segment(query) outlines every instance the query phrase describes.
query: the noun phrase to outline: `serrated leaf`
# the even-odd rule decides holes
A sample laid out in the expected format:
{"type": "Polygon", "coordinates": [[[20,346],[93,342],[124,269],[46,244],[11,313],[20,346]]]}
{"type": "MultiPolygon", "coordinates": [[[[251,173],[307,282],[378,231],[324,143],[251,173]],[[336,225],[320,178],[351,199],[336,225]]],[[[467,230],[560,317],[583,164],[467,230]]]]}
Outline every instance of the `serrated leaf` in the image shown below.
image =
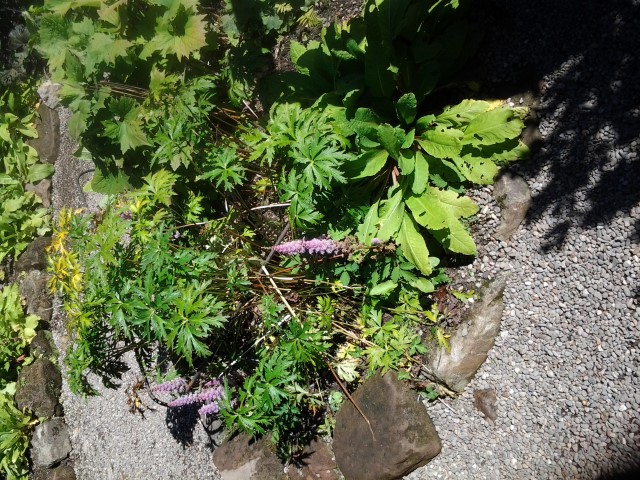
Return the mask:
{"type": "Polygon", "coordinates": [[[506,109],[495,109],[483,113],[475,117],[468,125],[464,131],[463,144],[484,145],[489,145],[503,142],[506,140],[515,138],[519,136],[524,126],[522,120],[516,117],[513,111],[506,109]]]}
{"type": "Polygon", "coordinates": [[[417,101],[415,95],[412,93],[407,93],[400,97],[396,104],[396,109],[399,119],[403,121],[406,124],[411,124],[415,118],[417,111],[417,101]]]}
{"type": "Polygon", "coordinates": [[[383,282],[378,284],[371,288],[368,295],[375,296],[382,296],[387,294],[396,289],[398,285],[397,283],[390,280],[383,282]]]}
{"type": "Polygon", "coordinates": [[[389,198],[382,203],[381,206],[379,216],[379,225],[378,238],[383,242],[387,241],[396,234],[402,222],[404,209],[403,194],[402,189],[397,186],[389,190],[389,198]]]}
{"type": "Polygon", "coordinates": [[[413,173],[413,177],[412,190],[414,194],[418,195],[422,194],[425,190],[427,186],[429,177],[429,166],[427,161],[421,151],[415,151],[415,168],[413,173]]]}
{"type": "Polygon", "coordinates": [[[112,101],[109,106],[109,110],[113,113],[113,120],[108,120],[103,122],[105,129],[105,136],[118,141],[123,154],[130,150],[140,146],[149,145],[149,141],[142,129],[142,120],[139,118],[140,108],[135,101],[129,98],[123,97],[112,101]]]}
{"type": "Polygon", "coordinates": [[[419,232],[414,221],[409,214],[405,212],[402,221],[397,237],[397,243],[401,246],[404,257],[419,269],[424,275],[428,275],[433,271],[429,259],[429,253],[424,238],[419,232]]]}
{"type": "Polygon", "coordinates": [[[113,168],[113,173],[97,167],[90,183],[91,191],[107,195],[114,195],[128,190],[131,186],[128,176],[120,169],[113,168]]]}
{"type": "Polygon", "coordinates": [[[468,180],[476,184],[487,185],[492,184],[495,177],[498,173],[499,169],[491,160],[480,157],[476,157],[470,154],[468,154],[461,157],[455,157],[451,159],[455,164],[462,175],[468,180]]]}
{"type": "Polygon", "coordinates": [[[430,155],[436,158],[442,159],[455,157],[459,154],[462,148],[462,143],[463,133],[458,130],[439,126],[434,129],[427,129],[417,140],[421,147],[430,155]]]}
{"type": "Polygon", "coordinates": [[[345,169],[350,177],[354,179],[359,179],[369,177],[375,175],[382,170],[386,163],[389,156],[387,150],[371,150],[362,154],[356,159],[345,164],[345,169]]]}
{"type": "Polygon", "coordinates": [[[459,127],[468,124],[469,122],[480,114],[485,112],[491,108],[491,106],[488,102],[475,100],[466,99],[454,106],[449,106],[445,108],[443,112],[434,119],[440,124],[449,125],[455,127],[459,127]]]}
{"type": "Polygon", "coordinates": [[[129,41],[121,38],[117,39],[110,35],[101,32],[97,32],[92,36],[87,49],[87,54],[85,60],[85,70],[88,75],[95,71],[95,65],[103,63],[106,65],[114,65],[117,57],[127,57],[127,49],[133,44],[129,41]]]}

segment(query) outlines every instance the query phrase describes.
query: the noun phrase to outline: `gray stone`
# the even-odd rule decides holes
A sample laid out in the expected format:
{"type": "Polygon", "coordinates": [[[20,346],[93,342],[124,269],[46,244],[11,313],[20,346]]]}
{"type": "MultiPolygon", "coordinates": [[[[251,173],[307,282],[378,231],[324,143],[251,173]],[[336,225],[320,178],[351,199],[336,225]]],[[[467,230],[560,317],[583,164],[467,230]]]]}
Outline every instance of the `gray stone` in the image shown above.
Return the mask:
{"type": "Polygon", "coordinates": [[[501,223],[496,230],[496,238],[505,241],[509,240],[524,219],[531,205],[531,191],[525,180],[521,177],[509,172],[504,172],[496,182],[494,187],[493,194],[497,202],[501,209],[501,223]]]}
{"type": "Polygon", "coordinates": [[[334,457],[327,443],[317,440],[313,440],[310,444],[305,447],[301,455],[301,461],[302,465],[300,469],[289,467],[288,475],[290,480],[339,480],[340,477],[337,471],[337,465],[334,457]]]}
{"type": "Polygon", "coordinates": [[[45,179],[35,184],[30,183],[25,186],[26,191],[35,193],[39,197],[42,202],[43,207],[48,208],[51,206],[51,180],[45,179]]]}
{"type": "Polygon", "coordinates": [[[52,333],[48,330],[39,330],[29,345],[30,355],[36,358],[43,357],[51,360],[54,356],[54,351],[52,333]]]}
{"type": "Polygon", "coordinates": [[[58,405],[58,399],[61,390],[62,380],[58,367],[47,358],[42,357],[37,359],[30,365],[26,366],[21,370],[17,381],[15,398],[17,406],[21,409],[26,408],[30,409],[36,417],[52,417],[56,412],[58,405]]]}
{"type": "Polygon", "coordinates": [[[51,237],[40,237],[31,242],[31,243],[18,259],[15,266],[16,272],[19,272],[33,270],[44,270],[47,265],[47,255],[45,250],[51,243],[51,237]]]}
{"type": "Polygon", "coordinates": [[[37,152],[42,163],[54,164],[58,156],[60,141],[60,122],[58,114],[55,110],[49,108],[46,104],[42,103],[38,109],[38,117],[35,123],[36,129],[38,134],[38,138],[32,139],[28,142],[37,152]]]}
{"type": "Polygon", "coordinates": [[[469,312],[451,336],[449,340],[450,351],[436,346],[430,348],[427,358],[427,363],[433,377],[439,382],[444,384],[453,391],[460,392],[464,390],[487,357],[488,352],[493,346],[500,327],[502,315],[504,309],[503,292],[506,285],[506,274],[501,274],[493,280],[484,285],[479,292],[480,299],[469,312]]]}
{"type": "Polygon", "coordinates": [[[31,458],[34,466],[41,467],[51,467],[65,459],[71,451],[71,445],[68,428],[63,418],[57,417],[49,420],[36,426],[31,441],[31,458]]]}
{"type": "Polygon", "coordinates": [[[19,282],[20,295],[26,300],[26,309],[27,313],[37,315],[42,320],[48,323],[51,319],[52,307],[52,298],[49,292],[48,285],[49,275],[39,270],[29,270],[19,282]]]}
{"type": "Polygon", "coordinates": [[[395,372],[388,372],[384,375],[378,373],[363,383],[353,395],[353,400],[370,422],[370,426],[350,401],[345,401],[337,415],[334,436],[333,448],[338,466],[345,477],[350,480],[390,480],[399,478],[426,464],[441,452],[441,442],[437,432],[423,404],[419,402],[417,394],[409,389],[404,383],[398,380],[395,372]]]}
{"type": "Polygon", "coordinates": [[[284,466],[276,455],[267,436],[252,442],[249,437],[242,433],[220,444],[213,454],[213,461],[219,472],[222,480],[287,480],[287,475],[284,471],[284,466]]]}
{"type": "Polygon", "coordinates": [[[45,80],[39,87],[37,91],[43,103],[51,109],[57,108],[59,104],[59,98],[58,93],[62,86],[62,85],[58,83],[54,83],[49,80],[45,80]]]}
{"type": "Polygon", "coordinates": [[[61,465],[50,471],[50,480],[76,480],[76,476],[74,471],[72,467],[67,465],[61,465]]]}

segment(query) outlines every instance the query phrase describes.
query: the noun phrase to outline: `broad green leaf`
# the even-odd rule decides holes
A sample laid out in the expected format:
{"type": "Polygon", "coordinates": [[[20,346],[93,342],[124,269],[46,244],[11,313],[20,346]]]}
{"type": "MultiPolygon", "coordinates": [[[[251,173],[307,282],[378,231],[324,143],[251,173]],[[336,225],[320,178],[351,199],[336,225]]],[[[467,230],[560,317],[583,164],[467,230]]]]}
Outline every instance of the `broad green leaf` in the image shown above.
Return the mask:
{"type": "Polygon", "coordinates": [[[456,220],[450,222],[447,228],[440,230],[430,232],[445,248],[452,252],[467,255],[476,255],[477,251],[473,239],[463,226],[460,221],[456,220]]]}
{"type": "Polygon", "coordinates": [[[382,170],[386,163],[389,155],[386,150],[371,150],[362,154],[356,159],[350,162],[345,163],[345,169],[353,179],[359,179],[375,175],[382,170]]]}
{"type": "Polygon", "coordinates": [[[400,154],[400,150],[405,140],[406,136],[404,130],[400,128],[394,127],[388,124],[383,124],[378,126],[377,132],[380,143],[389,153],[394,160],[398,161],[400,154]]]}
{"type": "Polygon", "coordinates": [[[476,184],[488,185],[493,183],[493,181],[499,170],[492,160],[467,154],[462,157],[455,157],[451,159],[456,165],[461,174],[468,180],[476,184]]]}
{"type": "Polygon", "coordinates": [[[417,103],[415,95],[412,93],[407,93],[400,97],[400,98],[396,103],[396,109],[399,119],[401,120],[406,124],[411,124],[415,118],[417,110],[417,103]]]}
{"type": "Polygon", "coordinates": [[[365,245],[372,245],[372,241],[376,236],[378,230],[377,226],[379,222],[378,212],[379,202],[375,202],[370,208],[362,224],[357,228],[357,237],[359,242],[365,245]]]}
{"type": "Polygon", "coordinates": [[[468,217],[477,213],[478,207],[469,197],[459,196],[454,192],[447,190],[441,190],[430,186],[425,193],[419,196],[414,195],[407,198],[405,200],[415,219],[419,224],[431,230],[438,230],[446,227],[461,217],[468,217]]]}
{"type": "Polygon", "coordinates": [[[382,296],[387,294],[394,290],[398,284],[390,280],[383,282],[378,284],[371,288],[368,295],[375,296],[382,296]]]}
{"type": "Polygon", "coordinates": [[[430,155],[440,159],[456,157],[460,152],[462,148],[462,141],[463,134],[460,130],[446,128],[438,126],[434,129],[426,130],[417,140],[421,147],[430,155]]]}
{"type": "Polygon", "coordinates": [[[490,108],[489,102],[466,99],[454,106],[447,106],[442,113],[436,117],[436,121],[440,124],[453,126],[457,128],[467,124],[473,119],[490,108]]]}
{"type": "Polygon", "coordinates": [[[403,194],[402,189],[397,186],[389,190],[389,198],[382,203],[379,215],[379,227],[380,227],[377,237],[383,242],[387,241],[396,234],[402,222],[404,209],[403,194]]]}
{"type": "Polygon", "coordinates": [[[518,137],[524,126],[522,120],[516,117],[513,111],[503,108],[499,108],[482,113],[475,117],[468,125],[464,131],[464,136],[462,140],[463,144],[486,145],[500,143],[506,140],[518,137]]]}
{"type": "Polygon", "coordinates": [[[413,173],[414,179],[412,186],[412,190],[414,194],[418,195],[422,194],[425,190],[427,186],[429,177],[429,166],[427,161],[421,151],[415,151],[415,168],[413,173]]]}
{"type": "Polygon", "coordinates": [[[432,282],[426,278],[420,277],[410,282],[411,286],[418,289],[424,293],[432,293],[435,289],[435,288],[432,282]]]}
{"type": "Polygon", "coordinates": [[[429,259],[429,253],[424,238],[419,232],[414,221],[409,214],[405,212],[402,221],[397,237],[397,243],[401,246],[404,257],[418,268],[424,275],[428,275],[433,271],[429,259]]]}
{"type": "Polygon", "coordinates": [[[410,150],[401,150],[398,159],[398,165],[402,175],[408,176],[414,171],[415,167],[415,153],[410,150]]]}
{"type": "Polygon", "coordinates": [[[54,171],[54,165],[48,164],[36,163],[29,168],[29,172],[27,177],[27,181],[33,183],[38,182],[52,175],[54,171]]]}
{"type": "Polygon", "coordinates": [[[304,68],[298,65],[298,60],[308,49],[300,43],[296,41],[291,41],[290,46],[290,57],[293,64],[295,65],[298,72],[305,75],[309,76],[309,68],[304,68]]]}
{"type": "Polygon", "coordinates": [[[419,118],[416,122],[416,133],[420,134],[429,129],[434,123],[436,118],[435,115],[430,114],[419,118]]]}

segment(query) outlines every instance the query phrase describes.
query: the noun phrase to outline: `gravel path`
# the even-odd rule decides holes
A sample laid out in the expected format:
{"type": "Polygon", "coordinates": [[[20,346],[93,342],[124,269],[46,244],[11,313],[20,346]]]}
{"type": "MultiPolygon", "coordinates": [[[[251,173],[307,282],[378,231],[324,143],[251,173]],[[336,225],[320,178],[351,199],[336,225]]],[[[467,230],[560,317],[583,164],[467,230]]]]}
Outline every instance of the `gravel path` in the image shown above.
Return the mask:
{"type": "Polygon", "coordinates": [[[505,311],[501,333],[486,363],[461,398],[447,402],[456,414],[439,402],[429,408],[443,441],[443,451],[431,464],[407,477],[411,479],[592,479],[640,468],[640,308],[639,295],[640,263],[640,89],[638,84],[640,33],[640,2],[623,2],[571,1],[491,2],[500,21],[488,41],[508,44],[508,55],[485,58],[495,80],[518,83],[540,81],[540,127],[545,147],[527,164],[514,167],[532,186],[533,206],[527,221],[509,242],[498,242],[492,238],[500,213],[488,190],[479,193],[486,223],[477,261],[466,271],[466,278],[480,280],[502,270],[512,272],[505,295],[505,311]],[[498,418],[494,425],[473,408],[473,389],[495,388],[498,399],[498,418]]]}
{"type": "MultiPolygon", "coordinates": [[[[511,94],[522,92],[523,82],[540,89],[540,127],[545,146],[529,163],[514,168],[528,180],[535,196],[528,220],[509,243],[497,242],[492,237],[500,214],[487,189],[479,193],[486,225],[478,259],[464,274],[472,281],[479,281],[503,270],[512,272],[505,295],[506,308],[502,331],[489,358],[465,393],[456,400],[429,406],[431,414],[443,440],[443,451],[434,461],[406,478],[413,480],[437,478],[474,479],[588,479],[640,465],[640,354],[638,283],[640,275],[640,159],[640,87],[638,83],[640,34],[640,3],[636,0],[539,0],[485,0],[497,22],[487,41],[503,48],[484,51],[485,70],[511,94]],[[472,391],[481,388],[495,388],[498,398],[498,418],[494,425],[483,418],[472,405],[472,391]]],[[[129,413],[124,388],[135,380],[135,373],[127,373],[119,390],[102,389],[102,396],[83,401],[63,391],[64,407],[74,443],[73,459],[79,480],[217,478],[206,433],[197,423],[192,441],[182,445],[167,429],[165,411],[147,411],[146,420],[129,413]]],[[[61,329],[55,336],[59,345],[66,343],[61,329]]]]}

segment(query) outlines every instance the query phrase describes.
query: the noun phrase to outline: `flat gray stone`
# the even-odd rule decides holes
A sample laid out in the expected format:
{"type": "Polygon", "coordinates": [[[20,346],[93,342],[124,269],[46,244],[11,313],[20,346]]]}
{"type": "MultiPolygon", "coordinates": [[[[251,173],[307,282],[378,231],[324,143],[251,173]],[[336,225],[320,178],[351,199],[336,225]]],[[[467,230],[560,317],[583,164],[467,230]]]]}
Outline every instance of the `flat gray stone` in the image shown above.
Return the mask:
{"type": "Polygon", "coordinates": [[[35,122],[35,126],[38,134],[38,138],[32,139],[28,142],[37,152],[42,163],[54,164],[58,156],[60,144],[60,121],[57,111],[48,107],[45,103],[41,103],[38,109],[38,117],[35,122]]]}
{"type": "Polygon", "coordinates": [[[49,274],[39,270],[29,270],[19,282],[19,288],[21,296],[26,300],[26,309],[27,313],[36,315],[45,322],[49,323],[51,319],[52,309],[52,298],[50,294],[48,286],[49,274]]]}
{"type": "Polygon", "coordinates": [[[15,267],[16,272],[20,272],[32,270],[44,270],[47,265],[47,254],[45,250],[51,243],[51,237],[39,237],[32,242],[20,256],[17,261],[15,267]]]}
{"type": "Polygon", "coordinates": [[[467,386],[487,357],[488,353],[494,344],[496,336],[499,332],[504,305],[502,296],[506,285],[506,275],[502,274],[483,286],[479,293],[480,299],[452,334],[449,340],[450,351],[437,346],[430,349],[427,358],[428,367],[433,377],[439,382],[456,392],[462,392],[467,386]]]}
{"type": "Polygon", "coordinates": [[[493,194],[501,210],[502,221],[496,230],[496,236],[499,240],[506,241],[510,239],[525,218],[528,211],[531,205],[531,191],[525,180],[521,177],[515,174],[509,172],[505,172],[499,177],[494,186],[493,194]]]}
{"type": "Polygon", "coordinates": [[[56,412],[59,403],[58,399],[61,391],[62,378],[58,367],[47,358],[42,357],[37,359],[30,365],[26,366],[20,371],[16,387],[15,401],[19,409],[27,408],[33,412],[36,417],[52,417],[56,412]]]}
{"type": "Polygon", "coordinates": [[[268,437],[264,437],[256,441],[251,441],[249,437],[243,434],[239,434],[221,444],[214,452],[213,461],[218,470],[222,480],[288,480],[288,476],[284,471],[284,466],[274,452],[268,437]]]}
{"type": "Polygon", "coordinates": [[[71,451],[71,445],[68,428],[63,418],[57,417],[49,420],[36,426],[31,439],[31,459],[35,467],[52,467],[66,458],[71,451]]]}

